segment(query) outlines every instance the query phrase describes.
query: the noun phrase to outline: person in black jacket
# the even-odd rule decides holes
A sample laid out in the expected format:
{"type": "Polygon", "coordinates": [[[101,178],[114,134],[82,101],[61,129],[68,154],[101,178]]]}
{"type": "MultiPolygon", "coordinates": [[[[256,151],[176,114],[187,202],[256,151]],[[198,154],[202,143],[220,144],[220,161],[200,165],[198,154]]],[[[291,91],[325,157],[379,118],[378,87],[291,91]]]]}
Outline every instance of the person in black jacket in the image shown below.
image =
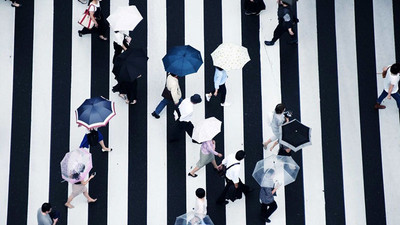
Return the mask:
{"type": "Polygon", "coordinates": [[[246,15],[259,15],[261,11],[265,9],[266,8],[263,0],[245,0],[244,3],[245,16],[246,15]]]}
{"type": "Polygon", "coordinates": [[[299,21],[297,19],[296,17],[295,19],[291,10],[290,5],[287,1],[279,1],[278,14],[278,19],[279,23],[275,29],[273,39],[270,41],[264,41],[265,45],[270,46],[274,45],[275,42],[286,32],[288,32],[291,38],[290,44],[297,44],[297,39],[294,32],[293,28],[293,24],[299,21]]]}

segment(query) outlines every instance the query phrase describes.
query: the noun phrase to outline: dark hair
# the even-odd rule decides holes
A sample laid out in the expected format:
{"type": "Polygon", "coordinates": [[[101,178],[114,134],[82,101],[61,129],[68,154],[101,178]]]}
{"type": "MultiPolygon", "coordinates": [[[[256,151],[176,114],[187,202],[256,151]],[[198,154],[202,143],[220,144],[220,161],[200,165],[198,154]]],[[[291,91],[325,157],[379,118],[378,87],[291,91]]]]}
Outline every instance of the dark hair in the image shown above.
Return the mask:
{"type": "Polygon", "coordinates": [[[199,198],[204,198],[205,196],[205,190],[202,188],[198,188],[195,192],[196,196],[199,198]]]}
{"type": "Polygon", "coordinates": [[[397,63],[393,64],[390,68],[390,72],[393,74],[398,74],[400,71],[400,63],[397,63]]]}
{"type": "Polygon", "coordinates": [[[179,76],[173,73],[169,72],[168,72],[168,74],[174,76],[174,77],[179,76]]]}
{"type": "Polygon", "coordinates": [[[275,108],[275,113],[279,114],[283,113],[286,107],[285,104],[281,103],[279,104],[277,104],[275,108]]]}
{"type": "Polygon", "coordinates": [[[72,179],[79,180],[80,176],[80,173],[76,172],[71,175],[72,177],[72,179]]]}
{"type": "Polygon", "coordinates": [[[224,70],[220,67],[216,66],[214,67],[216,68],[220,71],[224,70]]]}
{"type": "Polygon", "coordinates": [[[244,158],[245,158],[246,152],[245,154],[244,150],[240,150],[238,151],[237,151],[235,156],[236,160],[240,161],[241,160],[244,158]]]}
{"type": "Polygon", "coordinates": [[[43,203],[41,209],[42,212],[46,212],[51,210],[52,207],[50,203],[43,203]]]}

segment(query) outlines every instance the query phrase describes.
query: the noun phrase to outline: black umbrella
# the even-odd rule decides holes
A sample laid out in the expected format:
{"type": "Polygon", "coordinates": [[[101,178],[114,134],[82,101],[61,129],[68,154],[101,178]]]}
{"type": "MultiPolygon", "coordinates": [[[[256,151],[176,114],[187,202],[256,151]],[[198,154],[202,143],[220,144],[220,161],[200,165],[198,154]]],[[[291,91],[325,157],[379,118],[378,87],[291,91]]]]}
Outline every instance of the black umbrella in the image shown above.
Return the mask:
{"type": "Polygon", "coordinates": [[[120,81],[132,82],[140,75],[144,74],[147,70],[147,62],[148,58],[143,50],[138,48],[130,48],[121,54],[116,58],[112,72],[115,74],[117,80],[120,81]]]}
{"type": "Polygon", "coordinates": [[[308,127],[304,125],[300,122],[295,119],[281,126],[281,132],[280,143],[288,147],[294,151],[298,151],[300,149],[306,146],[311,145],[311,128],[308,127]]]}

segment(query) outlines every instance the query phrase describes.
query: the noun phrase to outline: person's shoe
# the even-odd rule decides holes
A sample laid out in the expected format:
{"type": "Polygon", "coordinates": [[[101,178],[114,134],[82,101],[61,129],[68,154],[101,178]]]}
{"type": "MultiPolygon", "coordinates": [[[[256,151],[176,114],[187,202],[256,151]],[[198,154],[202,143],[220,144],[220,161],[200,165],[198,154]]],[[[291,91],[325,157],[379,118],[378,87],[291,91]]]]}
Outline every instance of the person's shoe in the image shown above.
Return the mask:
{"type": "Polygon", "coordinates": [[[209,102],[211,98],[211,94],[207,93],[209,94],[206,93],[205,98],[206,96],[206,101],[209,102]]]}
{"type": "Polygon", "coordinates": [[[224,107],[227,107],[231,105],[231,103],[226,102],[224,103],[219,104],[224,107]]]}
{"type": "Polygon", "coordinates": [[[127,100],[127,96],[124,94],[119,94],[119,98],[120,96],[123,100],[127,100]]]}
{"type": "Polygon", "coordinates": [[[265,221],[266,223],[270,223],[272,221],[268,218],[266,218],[265,221]]]}
{"type": "Polygon", "coordinates": [[[198,176],[197,174],[191,174],[189,171],[188,176],[190,176],[194,178],[198,176]]]}
{"type": "Polygon", "coordinates": [[[108,39],[102,35],[99,35],[99,38],[104,41],[107,41],[108,39]]]}
{"type": "Polygon", "coordinates": [[[274,44],[274,42],[270,41],[264,41],[265,45],[269,46],[273,46],[274,44]]]}
{"type": "Polygon", "coordinates": [[[11,6],[17,8],[21,7],[22,5],[23,4],[16,3],[12,3],[11,6]]]}
{"type": "Polygon", "coordinates": [[[82,37],[82,31],[78,30],[78,33],[79,37],[82,37]]]}
{"type": "Polygon", "coordinates": [[[87,3],[87,0],[78,0],[80,3],[85,4],[87,3]]]}
{"type": "Polygon", "coordinates": [[[102,152],[110,152],[114,149],[110,148],[106,148],[108,149],[102,149],[102,152]]]}
{"type": "Polygon", "coordinates": [[[152,112],[151,115],[157,119],[161,118],[160,117],[157,113],[156,115],[156,112],[152,112]]]}
{"type": "Polygon", "coordinates": [[[384,109],[387,107],[383,105],[382,105],[378,103],[377,102],[374,106],[375,109],[384,109]]]}

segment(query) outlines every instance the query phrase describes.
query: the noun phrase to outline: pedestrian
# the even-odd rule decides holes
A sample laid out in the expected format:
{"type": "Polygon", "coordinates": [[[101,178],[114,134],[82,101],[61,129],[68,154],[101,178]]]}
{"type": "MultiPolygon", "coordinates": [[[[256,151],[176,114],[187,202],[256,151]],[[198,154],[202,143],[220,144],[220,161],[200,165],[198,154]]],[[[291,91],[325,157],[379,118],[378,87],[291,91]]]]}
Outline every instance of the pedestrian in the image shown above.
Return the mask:
{"type": "Polygon", "coordinates": [[[274,44],[284,33],[288,32],[291,38],[290,44],[297,44],[297,39],[295,35],[293,25],[298,22],[298,18],[294,18],[291,8],[290,4],[286,1],[277,0],[279,5],[278,8],[278,24],[274,31],[273,39],[270,41],[264,41],[265,45],[270,46],[274,45],[274,44]]]}
{"type": "Polygon", "coordinates": [[[280,136],[280,128],[284,123],[289,121],[289,120],[284,114],[286,107],[283,103],[281,103],[276,105],[275,110],[273,114],[272,120],[270,125],[273,133],[273,135],[265,142],[263,144],[264,149],[267,149],[269,143],[270,143],[273,141],[275,141],[273,145],[270,149],[272,152],[272,150],[278,143],[278,141],[276,141],[280,136]]]}
{"type": "Polygon", "coordinates": [[[263,0],[245,0],[244,3],[245,16],[246,15],[259,15],[261,11],[265,9],[266,8],[263,0]]]}
{"type": "Polygon", "coordinates": [[[107,26],[108,28],[107,22],[103,14],[102,13],[100,3],[101,0],[92,0],[89,4],[88,10],[91,19],[94,23],[95,28],[89,29],[85,27],[81,30],[78,31],[79,36],[82,37],[82,35],[83,35],[97,31],[101,40],[108,40],[105,36],[107,31],[107,26]]]}
{"type": "Polygon", "coordinates": [[[196,215],[203,215],[203,216],[207,215],[207,202],[205,190],[202,188],[197,188],[195,192],[196,197],[195,206],[193,209],[196,215]]]}
{"type": "Polygon", "coordinates": [[[41,207],[41,208],[38,209],[37,214],[37,219],[38,225],[55,225],[58,221],[59,216],[59,212],[57,212],[52,215],[56,216],[53,218],[51,217],[52,211],[52,207],[50,203],[43,203],[41,207]]]}
{"type": "Polygon", "coordinates": [[[384,109],[387,107],[383,105],[381,105],[382,101],[386,98],[391,99],[392,95],[395,100],[396,100],[397,106],[400,110],[400,95],[398,92],[398,85],[400,78],[400,63],[394,63],[393,65],[389,66],[383,68],[382,76],[384,79],[384,89],[378,99],[374,107],[376,109],[384,109]]]}
{"type": "Polygon", "coordinates": [[[12,2],[11,5],[13,7],[18,8],[22,6],[22,4],[17,3],[16,0],[9,0],[12,2]]]}
{"type": "Polygon", "coordinates": [[[188,176],[195,177],[199,176],[195,173],[200,169],[206,165],[211,162],[216,171],[218,167],[215,160],[215,155],[216,155],[221,158],[223,156],[222,154],[215,151],[216,146],[215,141],[216,140],[210,140],[202,143],[200,150],[200,158],[195,167],[193,170],[188,173],[188,176]]]}
{"type": "Polygon", "coordinates": [[[115,39],[113,43],[114,50],[113,63],[114,65],[115,63],[116,57],[122,53],[122,52],[127,50],[130,46],[130,43],[132,39],[129,35],[129,32],[125,31],[115,31],[114,34],[115,39]]]}
{"type": "MultiPolygon", "coordinates": [[[[277,205],[274,199],[274,195],[276,195],[276,192],[280,185],[279,183],[276,183],[274,188],[266,187],[261,187],[260,193],[261,211],[261,217],[264,222],[269,223],[272,221],[269,218],[272,214],[277,208],[277,205]]],[[[274,171],[275,170],[271,169],[266,172],[270,174],[271,178],[274,174],[274,171]]]]}
{"type": "Polygon", "coordinates": [[[79,147],[80,148],[89,148],[90,146],[94,147],[100,144],[101,147],[103,152],[108,152],[112,151],[112,148],[110,148],[106,147],[104,143],[103,136],[100,131],[99,131],[96,129],[91,129],[90,128],[89,133],[85,134],[79,147]]]}
{"type": "MultiPolygon", "coordinates": [[[[189,98],[185,98],[180,104],[178,108],[174,111],[175,121],[174,128],[171,135],[170,142],[173,142],[178,140],[180,131],[183,130],[191,137],[192,137],[194,127],[191,121],[193,116],[194,109],[194,105],[200,103],[202,100],[199,94],[195,94],[189,98]]],[[[194,143],[198,143],[196,141],[192,140],[194,143]]]]}
{"type": "MultiPolygon", "coordinates": [[[[66,204],[65,202],[65,206],[71,209],[75,207],[70,202],[77,196],[82,193],[87,199],[88,204],[89,203],[96,202],[97,200],[98,199],[94,199],[89,196],[86,186],[89,182],[89,181],[95,177],[96,173],[94,171],[93,175],[92,173],[88,179],[88,180],[75,183],[76,184],[72,184],[72,192],[70,196],[68,198],[66,204]]],[[[78,178],[79,178],[79,172],[72,176],[78,178]]]]}
{"type": "Polygon", "coordinates": [[[164,108],[167,104],[174,103],[174,105],[177,109],[177,107],[182,100],[182,95],[181,90],[179,84],[178,76],[177,75],[172,73],[168,73],[168,74],[165,87],[162,93],[163,100],[161,100],[161,101],[151,115],[157,119],[161,118],[160,117],[159,115],[164,108]]]}
{"type": "Polygon", "coordinates": [[[230,203],[225,199],[229,199],[233,201],[236,199],[241,198],[241,194],[244,193],[245,195],[252,191],[249,186],[243,184],[239,177],[241,165],[240,162],[244,159],[246,154],[243,150],[240,150],[235,153],[228,155],[222,162],[218,167],[218,170],[223,170],[223,167],[225,167],[226,171],[225,175],[226,185],[220,196],[218,198],[216,202],[219,204],[226,204],[230,203]]]}
{"type": "Polygon", "coordinates": [[[206,100],[209,102],[212,96],[212,95],[217,96],[219,92],[220,96],[220,105],[224,107],[224,106],[228,106],[232,104],[225,102],[226,98],[226,94],[227,92],[225,84],[228,77],[226,71],[221,68],[216,66],[215,68],[214,79],[214,93],[211,92],[206,94],[206,100]]]}

